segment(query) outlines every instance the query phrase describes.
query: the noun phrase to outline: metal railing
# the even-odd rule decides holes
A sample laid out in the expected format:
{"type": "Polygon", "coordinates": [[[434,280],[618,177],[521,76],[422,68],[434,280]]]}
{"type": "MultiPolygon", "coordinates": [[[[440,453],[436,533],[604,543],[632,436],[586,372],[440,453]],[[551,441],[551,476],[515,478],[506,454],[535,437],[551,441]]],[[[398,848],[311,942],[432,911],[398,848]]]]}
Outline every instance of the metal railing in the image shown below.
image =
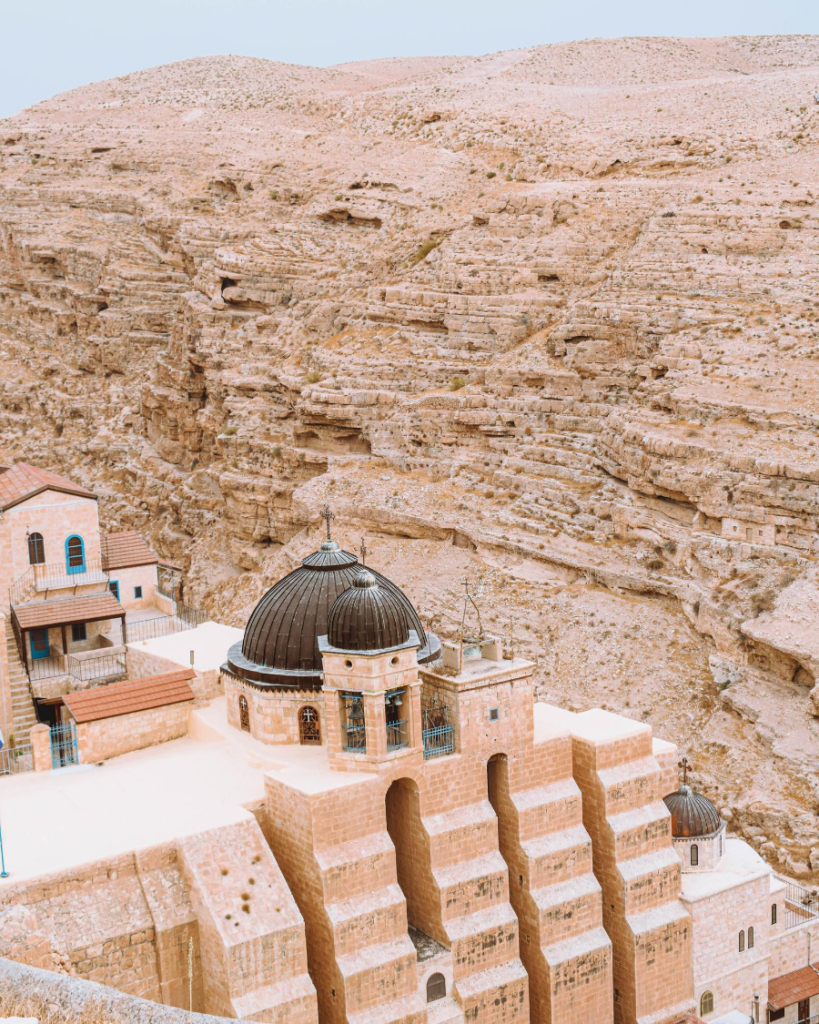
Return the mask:
{"type": "Polygon", "coordinates": [[[173,634],[180,631],[195,628],[208,620],[208,614],[204,610],[190,607],[177,603],[174,616],[162,615],[152,618],[130,623],[126,621],[126,635],[128,643],[136,642],[173,634]]]}
{"type": "Polygon", "coordinates": [[[366,729],[365,725],[356,725],[342,724],[343,742],[343,750],[350,752],[366,752],[366,729]]]}
{"type": "Polygon", "coordinates": [[[0,776],[20,774],[34,770],[32,747],[29,743],[10,748],[5,746],[0,752],[0,776]]]}
{"type": "Polygon", "coordinates": [[[391,751],[402,748],[408,745],[407,728],[407,720],[399,720],[401,721],[390,722],[386,724],[387,742],[387,750],[391,751]]]}
{"type": "Polygon", "coordinates": [[[455,748],[454,737],[454,725],[450,723],[448,709],[444,706],[427,709],[422,712],[423,718],[423,742],[425,759],[449,754],[454,752],[455,748]]]}
{"type": "Polygon", "coordinates": [[[793,928],[805,923],[819,918],[819,891],[812,891],[780,875],[774,875],[778,880],[785,884],[785,907],[784,924],[786,929],[793,928]]]}
{"type": "Polygon", "coordinates": [[[13,583],[9,590],[10,603],[13,605],[23,603],[29,598],[46,591],[84,586],[108,581],[108,573],[103,567],[101,559],[85,559],[82,565],[77,567],[69,567],[66,562],[54,563],[44,563],[32,565],[13,583]]]}
{"type": "Polygon", "coordinates": [[[33,660],[29,658],[28,671],[29,681],[34,682],[57,677],[65,675],[67,671],[65,663],[65,656],[61,653],[56,655],[51,655],[47,657],[33,660]]]}
{"type": "Polygon", "coordinates": [[[127,675],[126,653],[123,651],[118,653],[95,655],[93,657],[79,658],[69,654],[66,659],[66,668],[69,675],[75,680],[82,682],[105,679],[110,680],[127,675]]]}

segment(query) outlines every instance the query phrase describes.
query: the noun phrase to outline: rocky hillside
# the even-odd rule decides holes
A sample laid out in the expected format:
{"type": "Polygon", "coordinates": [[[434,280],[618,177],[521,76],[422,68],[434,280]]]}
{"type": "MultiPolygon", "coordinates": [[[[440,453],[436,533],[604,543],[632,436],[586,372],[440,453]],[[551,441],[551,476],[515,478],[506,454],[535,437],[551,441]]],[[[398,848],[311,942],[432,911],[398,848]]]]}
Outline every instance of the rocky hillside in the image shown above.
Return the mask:
{"type": "Polygon", "coordinates": [[[318,70],[238,57],[203,58],[132,74],[58,96],[0,124],[0,459],[21,457],[75,477],[99,492],[108,526],[140,529],[163,555],[187,566],[190,597],[240,625],[258,595],[317,541],[321,503],[331,501],[338,538],[354,546],[365,536],[370,562],[397,579],[443,635],[459,627],[464,575],[480,590],[484,621],[537,660],[541,695],[580,708],[599,703],[644,719],[681,746],[698,769],[695,779],[757,847],[792,875],[819,878],[819,699],[819,536],[819,221],[817,209],[819,37],[759,37],[712,40],[629,39],[557,45],[471,58],[394,59],[318,70]]]}

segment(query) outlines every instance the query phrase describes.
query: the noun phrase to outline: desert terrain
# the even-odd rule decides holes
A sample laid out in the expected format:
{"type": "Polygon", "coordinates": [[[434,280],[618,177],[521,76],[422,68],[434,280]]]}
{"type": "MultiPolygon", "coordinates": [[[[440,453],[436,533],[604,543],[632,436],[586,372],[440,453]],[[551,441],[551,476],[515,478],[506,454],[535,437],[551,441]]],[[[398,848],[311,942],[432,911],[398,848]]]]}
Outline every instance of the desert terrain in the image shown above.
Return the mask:
{"type": "Polygon", "coordinates": [[[650,722],[694,762],[694,782],[775,867],[819,882],[819,565],[819,105],[819,37],[591,40],[473,57],[395,59],[317,69],[233,56],[198,58],[83,87],[0,121],[0,460],[25,459],[94,488],[106,527],[139,529],[162,556],[186,568],[187,599],[240,626],[262,592],[321,541],[323,503],[335,511],[334,536],[397,581],[442,636],[460,630],[465,577],[478,600],[483,625],[535,660],[541,696],[577,710],[601,705],[650,722]]]}

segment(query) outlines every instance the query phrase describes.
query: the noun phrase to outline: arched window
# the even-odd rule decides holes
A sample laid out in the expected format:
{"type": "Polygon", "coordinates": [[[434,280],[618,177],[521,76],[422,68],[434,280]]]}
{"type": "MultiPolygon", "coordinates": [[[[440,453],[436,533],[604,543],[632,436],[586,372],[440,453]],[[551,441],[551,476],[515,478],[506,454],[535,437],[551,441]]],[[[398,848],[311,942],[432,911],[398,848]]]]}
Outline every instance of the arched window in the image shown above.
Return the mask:
{"type": "Polygon", "coordinates": [[[445,998],[446,994],[446,983],[444,975],[440,973],[435,973],[428,978],[426,987],[427,993],[427,1001],[430,1002],[445,998]]]}
{"type": "Polygon", "coordinates": [[[745,933],[742,929],[739,934],[738,945],[739,952],[743,952],[745,949],[745,933]]]}
{"type": "Polygon", "coordinates": [[[707,991],[702,994],[700,1001],[700,1015],[701,1017],[714,1012],[714,997],[712,991],[707,991]]]}
{"type": "Polygon", "coordinates": [[[776,925],[778,921],[778,908],[776,902],[771,907],[771,924],[776,925]]]}
{"type": "Polygon", "coordinates": [[[250,722],[248,702],[244,695],[240,695],[238,703],[239,703],[240,724],[242,731],[250,731],[250,722]]]}
{"type": "Polygon", "coordinates": [[[29,561],[31,565],[45,564],[44,547],[44,540],[42,534],[36,532],[28,535],[28,549],[29,561]]]}
{"type": "Polygon", "coordinates": [[[302,745],[320,745],[321,741],[320,722],[317,710],[311,706],[305,706],[300,709],[299,714],[299,740],[302,745]]]}
{"type": "Polygon", "coordinates": [[[748,933],[748,948],[750,949],[754,947],[754,928],[749,926],[748,933]]]}
{"type": "Polygon", "coordinates": [[[698,866],[698,844],[692,844],[690,848],[690,862],[691,866],[698,866]]]}
{"type": "Polygon", "coordinates": [[[68,574],[85,573],[85,565],[84,544],[82,538],[77,535],[72,535],[66,541],[66,564],[68,574]]]}

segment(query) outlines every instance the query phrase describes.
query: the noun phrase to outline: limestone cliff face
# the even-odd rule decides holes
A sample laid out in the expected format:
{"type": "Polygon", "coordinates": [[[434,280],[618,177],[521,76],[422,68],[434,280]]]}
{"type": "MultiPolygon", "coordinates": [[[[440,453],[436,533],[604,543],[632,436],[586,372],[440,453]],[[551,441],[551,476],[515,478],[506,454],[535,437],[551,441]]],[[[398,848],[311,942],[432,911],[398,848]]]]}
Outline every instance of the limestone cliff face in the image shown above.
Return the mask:
{"type": "Polygon", "coordinates": [[[188,566],[191,596],[241,623],[250,603],[314,541],[319,504],[331,500],[342,539],[353,545],[364,532],[372,559],[401,583],[444,633],[460,620],[459,578],[481,572],[489,620],[538,658],[542,692],[578,707],[601,703],[650,720],[693,755],[704,784],[762,850],[799,873],[818,868],[815,683],[819,652],[800,611],[816,600],[819,391],[816,290],[819,268],[815,176],[819,114],[810,97],[819,62],[815,36],[716,40],[616,40],[545,47],[478,58],[383,61],[318,71],[235,57],[199,58],[66,93],[0,124],[0,455],[36,461],[97,488],[108,524],[140,529],[164,555],[188,566]]]}

